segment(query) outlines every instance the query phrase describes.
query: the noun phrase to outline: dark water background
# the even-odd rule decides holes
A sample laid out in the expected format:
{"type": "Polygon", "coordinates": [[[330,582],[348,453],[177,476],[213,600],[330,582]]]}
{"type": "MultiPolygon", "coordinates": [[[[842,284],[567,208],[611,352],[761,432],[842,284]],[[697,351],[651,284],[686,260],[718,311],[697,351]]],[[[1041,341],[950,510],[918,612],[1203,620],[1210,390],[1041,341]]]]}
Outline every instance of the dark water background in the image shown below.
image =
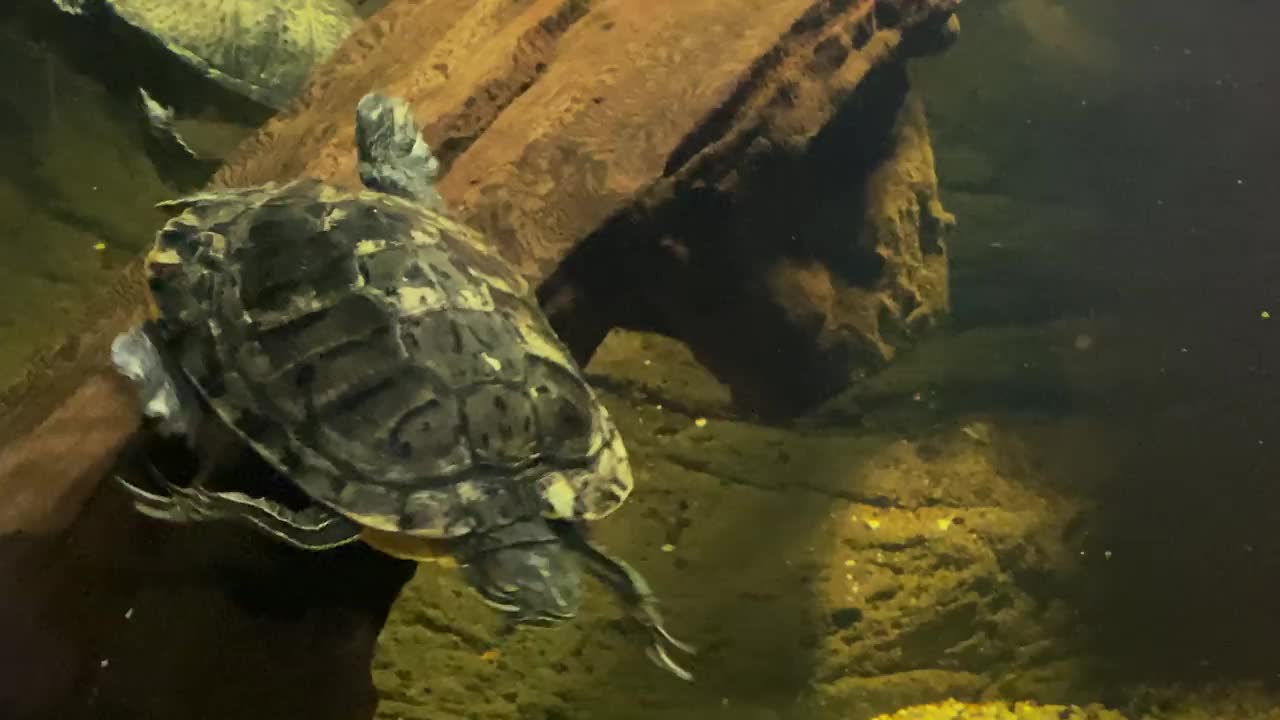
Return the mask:
{"type": "MultiPolygon", "coordinates": [[[[970,0],[962,9],[963,38],[948,54],[914,65],[914,81],[927,100],[944,203],[961,221],[951,240],[954,315],[945,331],[902,361],[939,369],[938,392],[957,409],[1067,409],[1109,429],[1106,452],[1122,470],[1110,476],[1069,478],[1099,498],[1104,520],[1087,541],[1098,562],[1078,596],[1119,679],[1280,678],[1280,480],[1280,254],[1276,210],[1280,194],[1280,44],[1280,4],[1258,0],[1219,0],[1213,3],[1097,0],[970,0]],[[1088,346],[1067,357],[1037,353],[1037,344],[1050,327],[1072,326],[1088,346]],[[992,359],[1012,354],[1026,363],[1001,364],[992,359]]],[[[113,42],[6,7],[0,17],[0,387],[18,377],[34,352],[58,339],[90,313],[93,293],[148,243],[158,220],[150,205],[177,192],[177,181],[155,170],[133,101],[136,80],[189,90],[183,109],[200,113],[204,91],[211,107],[235,104],[182,73],[150,59],[112,58],[113,42]]],[[[227,116],[208,110],[206,130],[234,140],[253,113],[239,108],[227,116]]]]}
{"type": "Polygon", "coordinates": [[[1236,672],[1274,679],[1279,668],[1280,533],[1276,533],[1280,459],[1280,326],[1262,316],[1280,306],[1280,255],[1274,210],[1280,187],[1275,165],[1280,158],[1280,47],[1270,39],[1280,19],[1280,4],[1239,0],[1210,3],[1035,0],[965,4],[965,37],[947,56],[917,68],[918,85],[928,98],[943,199],[962,220],[952,241],[954,329],[960,333],[1019,334],[1063,318],[1074,318],[1095,343],[1062,369],[1077,410],[1111,429],[1114,444],[1096,451],[1113,453],[1124,471],[1114,477],[1078,480],[1096,486],[1106,523],[1091,545],[1114,556],[1094,577],[1098,638],[1128,673],[1203,677],[1236,672]]]}

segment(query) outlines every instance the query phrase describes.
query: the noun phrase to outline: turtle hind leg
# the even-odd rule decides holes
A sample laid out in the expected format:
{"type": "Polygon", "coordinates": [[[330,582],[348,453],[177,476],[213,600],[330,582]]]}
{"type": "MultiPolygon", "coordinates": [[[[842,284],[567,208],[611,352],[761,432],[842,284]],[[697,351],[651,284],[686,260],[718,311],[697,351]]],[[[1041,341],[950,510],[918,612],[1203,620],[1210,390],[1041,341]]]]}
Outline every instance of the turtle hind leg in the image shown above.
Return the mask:
{"type": "Polygon", "coordinates": [[[667,650],[667,644],[688,654],[696,654],[696,648],[677,639],[668,632],[658,607],[658,600],[643,576],[626,562],[613,556],[602,546],[589,540],[576,525],[558,527],[562,540],[569,546],[580,552],[588,561],[588,567],[592,574],[621,595],[632,609],[636,618],[649,632],[653,641],[646,651],[647,656],[659,667],[687,681],[691,681],[694,675],[674,661],[667,650]]]}
{"type": "Polygon", "coordinates": [[[131,497],[136,510],[149,517],[175,523],[230,521],[249,525],[293,547],[308,550],[325,550],[355,541],[360,537],[361,526],[322,506],[313,503],[297,511],[266,497],[258,497],[235,491],[212,491],[205,488],[205,482],[216,465],[207,459],[202,463],[191,485],[183,486],[170,481],[150,460],[137,454],[139,463],[160,492],[146,489],[117,472],[113,478],[131,497]]]}
{"type": "Polygon", "coordinates": [[[403,100],[376,93],[368,93],[358,102],[356,113],[356,133],[359,173],[363,184],[370,189],[400,196],[420,203],[439,212],[445,212],[444,202],[436,187],[440,164],[421,135],[410,108],[403,100]]]}

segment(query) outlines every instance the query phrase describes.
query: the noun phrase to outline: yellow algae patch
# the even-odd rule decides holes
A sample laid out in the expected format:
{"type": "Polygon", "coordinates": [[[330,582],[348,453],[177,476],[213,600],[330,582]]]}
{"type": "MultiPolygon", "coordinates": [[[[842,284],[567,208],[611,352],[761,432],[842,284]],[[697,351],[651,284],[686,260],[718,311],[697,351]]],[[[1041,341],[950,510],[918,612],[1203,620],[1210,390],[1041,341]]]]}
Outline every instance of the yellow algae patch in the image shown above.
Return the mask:
{"type": "Polygon", "coordinates": [[[1087,707],[1041,704],[1033,702],[996,703],[963,703],[951,698],[943,702],[911,706],[889,714],[878,715],[872,720],[1126,720],[1122,714],[1093,705],[1087,707]]]}

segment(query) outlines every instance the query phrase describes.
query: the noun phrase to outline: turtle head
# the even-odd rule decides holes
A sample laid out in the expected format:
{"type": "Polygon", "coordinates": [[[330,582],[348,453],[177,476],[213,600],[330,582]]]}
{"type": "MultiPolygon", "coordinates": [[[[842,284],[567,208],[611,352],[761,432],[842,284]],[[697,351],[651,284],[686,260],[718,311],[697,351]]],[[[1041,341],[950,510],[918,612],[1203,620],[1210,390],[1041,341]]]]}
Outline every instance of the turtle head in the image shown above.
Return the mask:
{"type": "Polygon", "coordinates": [[[580,602],[580,575],[572,554],[541,518],[518,523],[487,533],[474,547],[467,559],[468,579],[487,604],[509,615],[517,624],[552,625],[575,616],[580,602]]]}

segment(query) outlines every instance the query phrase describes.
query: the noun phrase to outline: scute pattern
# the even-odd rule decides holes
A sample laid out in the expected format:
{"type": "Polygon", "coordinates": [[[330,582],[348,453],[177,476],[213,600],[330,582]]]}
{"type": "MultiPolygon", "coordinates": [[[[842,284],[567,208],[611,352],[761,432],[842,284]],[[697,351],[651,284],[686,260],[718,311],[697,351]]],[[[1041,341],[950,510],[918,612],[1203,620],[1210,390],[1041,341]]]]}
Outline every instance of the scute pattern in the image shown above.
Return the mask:
{"type": "Polygon", "coordinates": [[[125,21],[150,34],[178,57],[222,85],[279,110],[301,90],[312,69],[328,58],[361,22],[350,0],[296,0],[286,3],[265,3],[253,0],[108,0],[108,5],[125,21]]]}
{"type": "Polygon", "coordinates": [[[539,310],[529,286],[475,231],[397,197],[372,192],[348,193],[312,180],[223,193],[206,193],[165,205],[177,213],[160,233],[147,262],[154,294],[172,336],[178,340],[180,362],[216,409],[266,457],[313,496],[369,527],[433,537],[454,537],[536,514],[592,520],[612,512],[630,493],[632,481],[623,446],[613,424],[539,310]]]}

